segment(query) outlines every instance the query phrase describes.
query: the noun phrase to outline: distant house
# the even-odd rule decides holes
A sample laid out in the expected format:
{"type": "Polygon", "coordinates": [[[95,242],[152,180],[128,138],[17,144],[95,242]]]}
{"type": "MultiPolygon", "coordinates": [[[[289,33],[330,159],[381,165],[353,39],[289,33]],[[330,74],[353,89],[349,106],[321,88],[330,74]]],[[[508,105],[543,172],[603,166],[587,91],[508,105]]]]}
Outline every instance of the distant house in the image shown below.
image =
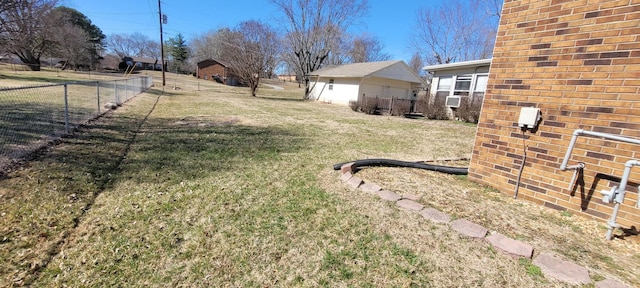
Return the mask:
{"type": "Polygon", "coordinates": [[[277,76],[278,80],[285,82],[297,82],[297,75],[295,74],[280,74],[277,76]]]}
{"type": "Polygon", "coordinates": [[[134,63],[135,63],[136,69],[145,70],[161,70],[162,66],[160,62],[158,59],[143,57],[130,57],[132,58],[134,63]]]}
{"type": "Polygon", "coordinates": [[[136,70],[162,70],[162,63],[158,59],[145,57],[124,57],[122,60],[123,63],[125,63],[125,68],[134,66],[136,70]]]}
{"type": "Polygon", "coordinates": [[[233,86],[237,86],[239,83],[238,78],[234,76],[229,66],[226,64],[220,61],[212,59],[207,59],[197,63],[197,78],[206,80],[215,81],[224,84],[233,86]]]}
{"type": "Polygon", "coordinates": [[[438,101],[443,102],[450,108],[457,108],[463,101],[482,103],[483,98],[486,90],[491,59],[476,60],[427,66],[422,69],[431,74],[432,79],[430,89],[431,101],[438,101]]]}
{"type": "Polygon", "coordinates": [[[415,100],[418,91],[425,83],[404,61],[383,61],[377,62],[357,63],[326,67],[308,74],[310,91],[310,98],[330,103],[347,104],[352,100],[361,103],[366,98],[415,100]]]}

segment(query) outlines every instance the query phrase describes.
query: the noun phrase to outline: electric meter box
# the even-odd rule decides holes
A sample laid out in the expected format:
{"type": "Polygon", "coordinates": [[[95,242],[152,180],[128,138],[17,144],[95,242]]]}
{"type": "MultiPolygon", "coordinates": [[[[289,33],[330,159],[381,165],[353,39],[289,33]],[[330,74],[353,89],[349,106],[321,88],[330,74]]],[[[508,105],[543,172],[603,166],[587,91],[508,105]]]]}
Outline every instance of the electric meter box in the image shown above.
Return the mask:
{"type": "Polygon", "coordinates": [[[527,107],[523,107],[521,110],[518,122],[519,127],[525,128],[528,129],[534,129],[538,124],[541,118],[541,113],[539,108],[527,107]]]}

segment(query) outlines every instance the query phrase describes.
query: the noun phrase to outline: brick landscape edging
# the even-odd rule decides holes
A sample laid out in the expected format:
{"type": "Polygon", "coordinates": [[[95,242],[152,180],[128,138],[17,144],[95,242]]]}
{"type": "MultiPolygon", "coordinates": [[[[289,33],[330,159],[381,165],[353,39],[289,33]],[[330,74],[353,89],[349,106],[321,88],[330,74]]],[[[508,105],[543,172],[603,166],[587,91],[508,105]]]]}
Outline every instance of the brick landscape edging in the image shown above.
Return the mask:
{"type": "MultiPolygon", "coordinates": [[[[450,215],[433,208],[429,208],[417,202],[420,196],[408,193],[401,195],[383,188],[379,185],[371,182],[367,182],[360,178],[353,175],[357,172],[352,163],[341,166],[341,180],[353,188],[358,189],[368,194],[374,194],[383,200],[393,202],[404,210],[416,212],[432,222],[444,224],[466,237],[480,239],[488,242],[491,246],[507,255],[520,258],[532,259],[534,250],[533,246],[527,243],[507,237],[497,232],[489,233],[487,228],[462,218],[450,222],[450,215]]],[[[592,282],[587,268],[561,259],[543,251],[533,260],[533,264],[540,267],[546,277],[569,284],[587,284],[592,282]]],[[[606,288],[623,287],[630,287],[614,279],[605,279],[594,283],[596,287],[606,288]]]]}

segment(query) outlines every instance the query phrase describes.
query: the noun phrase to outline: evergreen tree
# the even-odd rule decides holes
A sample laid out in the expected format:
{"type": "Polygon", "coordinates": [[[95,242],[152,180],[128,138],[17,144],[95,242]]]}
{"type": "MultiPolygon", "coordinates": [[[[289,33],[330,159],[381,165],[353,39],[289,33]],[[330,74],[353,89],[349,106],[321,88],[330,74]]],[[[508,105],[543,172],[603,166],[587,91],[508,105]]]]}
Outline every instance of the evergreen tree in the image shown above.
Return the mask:
{"type": "Polygon", "coordinates": [[[178,73],[183,73],[189,71],[185,71],[186,65],[186,61],[188,57],[188,48],[186,44],[186,41],[181,33],[177,33],[176,37],[173,37],[168,40],[168,49],[172,59],[172,70],[178,73]]]}

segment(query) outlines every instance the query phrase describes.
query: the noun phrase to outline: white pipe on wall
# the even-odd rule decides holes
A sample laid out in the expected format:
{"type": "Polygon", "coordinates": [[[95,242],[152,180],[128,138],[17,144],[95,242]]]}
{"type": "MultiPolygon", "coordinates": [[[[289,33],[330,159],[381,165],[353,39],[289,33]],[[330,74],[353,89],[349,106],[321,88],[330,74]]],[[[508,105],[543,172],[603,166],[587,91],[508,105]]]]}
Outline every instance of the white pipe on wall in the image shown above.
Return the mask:
{"type": "Polygon", "coordinates": [[[564,171],[572,168],[571,167],[567,167],[567,165],[578,136],[585,135],[603,138],[623,142],[640,145],[640,140],[636,139],[619,136],[605,133],[598,132],[586,131],[582,129],[578,129],[573,132],[573,135],[564,158],[563,162],[560,167],[560,171],[564,171]]]}
{"type": "MultiPolygon", "coordinates": [[[[612,199],[615,204],[613,210],[611,217],[607,223],[609,227],[606,236],[606,240],[611,240],[613,236],[613,230],[619,226],[616,222],[616,220],[621,204],[624,200],[626,187],[628,182],[631,168],[635,166],[640,166],[640,160],[630,160],[625,163],[625,169],[620,183],[620,187],[614,188],[613,192],[607,193],[612,199]]],[[[572,170],[570,169],[576,170],[584,168],[584,164],[580,163],[577,165],[568,166],[568,162],[570,158],[578,137],[584,135],[597,137],[628,143],[640,145],[640,140],[621,136],[598,132],[586,131],[582,129],[578,129],[573,132],[573,135],[560,168],[561,171],[572,170]]],[[[636,207],[640,208],[640,189],[639,192],[638,199],[636,207]]],[[[575,172],[571,182],[575,181],[576,174],[575,172]]]]}
{"type": "MultiPolygon", "coordinates": [[[[613,235],[613,230],[619,226],[616,222],[617,215],[621,204],[624,200],[625,193],[626,188],[629,178],[630,172],[632,167],[636,166],[640,166],[640,161],[636,160],[630,160],[625,163],[625,167],[621,181],[620,186],[616,189],[615,194],[614,200],[615,204],[610,220],[608,222],[609,227],[606,236],[606,240],[611,240],[613,235]]],[[[638,195],[638,204],[640,204],[640,195],[638,195]]]]}

